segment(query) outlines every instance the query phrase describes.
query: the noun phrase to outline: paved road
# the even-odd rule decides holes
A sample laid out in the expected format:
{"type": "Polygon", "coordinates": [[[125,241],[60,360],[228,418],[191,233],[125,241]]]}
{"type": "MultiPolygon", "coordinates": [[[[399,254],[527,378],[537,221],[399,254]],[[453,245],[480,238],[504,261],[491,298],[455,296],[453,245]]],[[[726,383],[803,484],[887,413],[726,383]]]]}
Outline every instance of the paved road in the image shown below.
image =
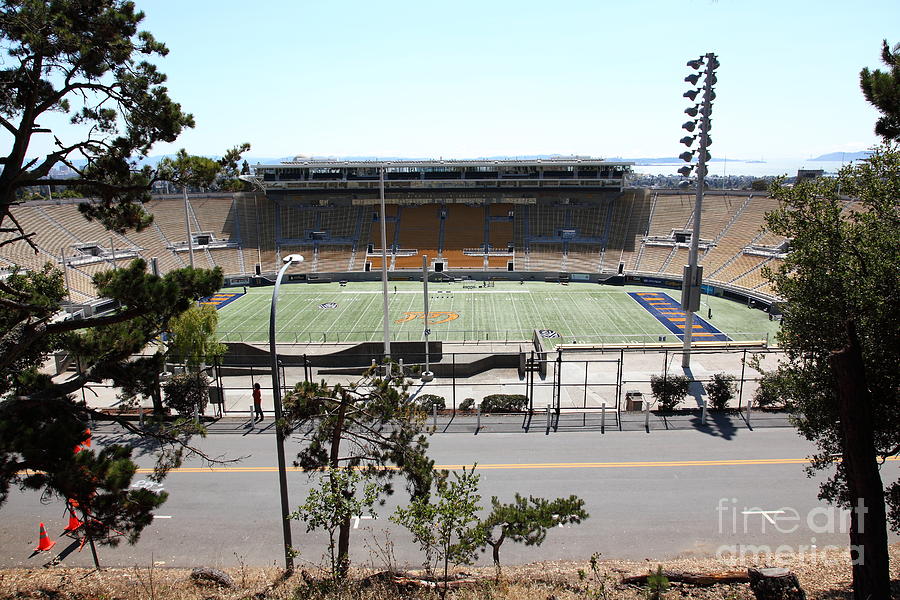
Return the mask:
{"type": "MultiPolygon", "coordinates": [[[[585,559],[598,550],[606,557],[663,559],[668,556],[693,553],[712,554],[730,545],[809,546],[846,545],[846,518],[816,500],[817,482],[804,476],[804,459],[813,449],[790,428],[748,429],[733,429],[728,436],[694,430],[613,432],[602,435],[597,431],[544,434],[540,428],[531,433],[437,434],[431,440],[432,455],[439,465],[454,466],[478,463],[485,505],[493,494],[509,500],[515,491],[547,497],[576,494],[585,499],[591,518],[581,525],[554,530],[539,550],[504,544],[500,558],[509,563],[554,559],[585,559]]],[[[271,430],[249,432],[236,426],[229,435],[220,430],[201,443],[211,455],[246,457],[234,467],[209,469],[194,461],[168,477],[162,485],[172,495],[137,545],[99,551],[105,565],[147,565],[154,562],[168,566],[276,564],[282,559],[274,442],[271,430]]],[[[44,521],[54,539],[65,525],[62,502],[42,503],[37,493],[15,491],[0,512],[0,566],[40,566],[47,557],[27,558],[36,542],[38,522],[44,521]]],[[[353,560],[381,564],[374,541],[393,540],[397,562],[417,565],[420,559],[406,532],[386,519],[405,496],[401,490],[378,509],[378,520],[361,519],[353,533],[353,560]]],[[[294,544],[301,552],[300,561],[319,563],[326,548],[323,533],[307,534],[302,523],[294,522],[294,544]]],[[[289,481],[292,507],[300,503],[309,487],[307,474],[291,471],[289,481]]],[[[121,439],[121,435],[105,426],[93,438],[97,444],[121,439]]],[[[65,565],[90,565],[89,552],[71,553],[65,565]]],[[[900,476],[900,462],[889,462],[884,468],[885,481],[900,476]]],[[[147,468],[153,461],[146,453],[138,461],[147,468]]],[[[288,443],[289,457],[297,450],[298,440],[288,443]]]]}

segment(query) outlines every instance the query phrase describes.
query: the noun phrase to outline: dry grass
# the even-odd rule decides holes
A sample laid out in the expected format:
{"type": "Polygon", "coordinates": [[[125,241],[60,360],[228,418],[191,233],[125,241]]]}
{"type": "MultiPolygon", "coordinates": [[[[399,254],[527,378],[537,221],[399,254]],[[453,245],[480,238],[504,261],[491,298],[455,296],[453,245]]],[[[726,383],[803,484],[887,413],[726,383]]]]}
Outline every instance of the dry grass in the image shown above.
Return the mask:
{"type": "MultiPolygon", "coordinates": [[[[317,599],[326,600],[427,599],[440,597],[435,592],[427,590],[399,590],[378,585],[366,587],[358,584],[366,572],[356,572],[354,583],[341,590],[330,588],[322,573],[301,572],[283,580],[281,570],[273,568],[227,568],[237,587],[231,590],[198,586],[190,580],[190,569],[135,567],[105,569],[99,572],[86,569],[61,568],[39,569],[13,569],[0,571],[0,599],[41,598],[64,600],[212,600],[317,599]]],[[[475,585],[451,591],[448,597],[457,600],[503,599],[507,600],[646,599],[646,589],[619,584],[623,575],[644,573],[658,563],[600,559],[594,572],[587,562],[545,562],[505,568],[498,581],[492,569],[472,569],[468,571],[479,581],[475,585]]],[[[819,556],[816,562],[797,555],[781,557],[767,565],[788,567],[797,574],[810,599],[827,600],[849,598],[850,571],[847,553],[832,551],[819,556]]],[[[754,596],[746,584],[722,585],[704,588],[674,584],[662,597],[669,598],[750,600],[754,596]]],[[[664,569],[691,572],[712,572],[741,569],[715,559],[694,557],[662,562],[664,569]]],[[[892,574],[896,579],[900,556],[900,543],[891,547],[892,574]]],[[[895,598],[900,598],[900,585],[895,581],[895,598]]]]}

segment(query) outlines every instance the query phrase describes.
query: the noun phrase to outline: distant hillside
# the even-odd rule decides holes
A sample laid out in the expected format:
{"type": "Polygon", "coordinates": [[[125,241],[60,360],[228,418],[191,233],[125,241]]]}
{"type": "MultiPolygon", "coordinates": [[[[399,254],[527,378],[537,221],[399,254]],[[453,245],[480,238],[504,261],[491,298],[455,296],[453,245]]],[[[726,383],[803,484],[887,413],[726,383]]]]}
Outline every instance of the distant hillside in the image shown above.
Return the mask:
{"type": "Polygon", "coordinates": [[[842,161],[846,162],[868,158],[871,154],[871,151],[861,151],[859,152],[835,152],[824,154],[815,158],[808,159],[812,161],[842,161]]]}

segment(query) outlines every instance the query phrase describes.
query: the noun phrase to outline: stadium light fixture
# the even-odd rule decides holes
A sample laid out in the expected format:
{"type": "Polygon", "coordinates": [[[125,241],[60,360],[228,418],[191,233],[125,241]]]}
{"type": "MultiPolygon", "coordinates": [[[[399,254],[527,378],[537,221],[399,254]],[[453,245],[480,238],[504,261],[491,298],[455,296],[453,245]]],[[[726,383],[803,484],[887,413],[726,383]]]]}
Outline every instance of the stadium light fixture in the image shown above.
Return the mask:
{"type": "Polygon", "coordinates": [[[699,310],[702,281],[702,268],[698,264],[698,256],[703,196],[707,171],[706,163],[712,158],[707,148],[712,144],[709,134],[711,127],[712,102],[715,97],[713,87],[717,82],[715,71],[720,64],[714,53],[708,53],[699,58],[687,62],[687,66],[697,72],[690,74],[683,79],[695,87],[703,79],[703,84],[697,89],[687,91],[682,96],[696,102],[699,96],[700,102],[684,111],[688,116],[697,118],[683,124],[682,128],[691,133],[700,126],[697,135],[683,137],[680,141],[689,147],[699,138],[699,146],[696,150],[684,152],[678,157],[689,163],[697,156],[697,163],[679,168],[677,172],[686,178],[696,171],[697,179],[697,188],[694,209],[694,215],[688,264],[684,267],[683,276],[681,306],[685,314],[683,337],[682,367],[686,369],[690,367],[690,356],[694,317],[694,313],[699,310]]]}
{"type": "Polygon", "coordinates": [[[290,254],[282,259],[284,264],[277,274],[270,307],[269,338],[271,361],[273,400],[275,415],[276,443],[281,511],[280,515],[282,524],[285,562],[285,567],[288,572],[292,572],[294,567],[291,531],[290,525],[284,445],[283,415],[281,397],[281,385],[275,336],[276,328],[276,313],[278,296],[282,279],[289,266],[305,261],[301,254],[290,254]]]}

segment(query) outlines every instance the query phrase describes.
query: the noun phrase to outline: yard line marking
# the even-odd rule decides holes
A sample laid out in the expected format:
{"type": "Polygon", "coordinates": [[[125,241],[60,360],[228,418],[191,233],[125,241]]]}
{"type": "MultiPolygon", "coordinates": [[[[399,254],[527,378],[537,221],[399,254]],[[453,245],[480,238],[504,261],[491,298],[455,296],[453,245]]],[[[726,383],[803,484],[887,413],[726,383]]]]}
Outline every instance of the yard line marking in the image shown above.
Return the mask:
{"type": "MultiPolygon", "coordinates": [[[[452,294],[525,294],[532,293],[527,290],[471,290],[451,289],[452,294]]],[[[341,294],[382,294],[382,291],[342,291],[341,294]]],[[[405,294],[422,295],[422,291],[415,291],[397,290],[396,295],[405,294]]]]}

